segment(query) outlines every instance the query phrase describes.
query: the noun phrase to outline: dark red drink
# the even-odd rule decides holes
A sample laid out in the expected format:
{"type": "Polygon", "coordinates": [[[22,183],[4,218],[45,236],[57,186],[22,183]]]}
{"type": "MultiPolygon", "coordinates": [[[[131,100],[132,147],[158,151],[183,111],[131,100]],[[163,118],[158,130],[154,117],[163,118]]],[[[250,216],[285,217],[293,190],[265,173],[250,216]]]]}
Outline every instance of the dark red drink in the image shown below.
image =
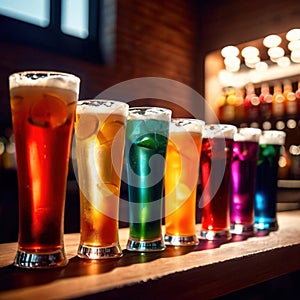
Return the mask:
{"type": "MultiPolygon", "coordinates": [[[[229,239],[231,236],[229,230],[230,229],[229,208],[230,193],[229,188],[231,170],[230,169],[230,164],[232,152],[233,139],[218,136],[213,138],[205,137],[203,138],[200,164],[201,168],[201,178],[203,191],[202,196],[203,203],[202,212],[202,223],[201,236],[207,239],[229,239]]],[[[229,126],[230,130],[232,130],[232,138],[236,128],[233,126],[229,126]]]]}

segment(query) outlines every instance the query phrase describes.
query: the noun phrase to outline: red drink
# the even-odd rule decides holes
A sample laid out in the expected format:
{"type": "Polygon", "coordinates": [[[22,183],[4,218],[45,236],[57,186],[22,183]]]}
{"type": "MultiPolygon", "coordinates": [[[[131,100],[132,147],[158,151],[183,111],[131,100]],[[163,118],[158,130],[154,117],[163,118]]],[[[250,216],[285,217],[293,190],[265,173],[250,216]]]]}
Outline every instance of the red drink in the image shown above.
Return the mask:
{"type": "Polygon", "coordinates": [[[71,75],[63,74],[50,74],[40,72],[26,74],[23,79],[23,74],[11,75],[10,80],[10,88],[12,116],[15,139],[18,177],[19,207],[19,232],[18,251],[15,261],[15,265],[23,267],[49,267],[67,264],[63,249],[63,222],[69,155],[79,83],[79,79],[71,75]],[[28,258],[24,259],[27,254],[32,256],[32,261],[28,258]],[[67,85],[72,82],[72,86],[67,85]],[[40,252],[42,256],[38,257],[40,252]]]}
{"type": "Polygon", "coordinates": [[[236,131],[236,127],[228,125],[206,125],[203,137],[200,163],[201,171],[201,178],[203,191],[202,196],[203,201],[202,214],[202,227],[200,235],[207,239],[230,239],[231,235],[229,231],[230,225],[229,205],[230,195],[229,187],[231,170],[230,169],[230,164],[232,152],[233,140],[232,138],[235,131],[236,131]],[[228,132],[225,131],[223,137],[219,134],[220,130],[223,126],[227,126],[222,130],[228,129],[228,132]],[[207,129],[212,130],[212,136],[207,135],[207,129]],[[219,179],[215,177],[219,175],[219,179]],[[215,133],[214,131],[218,129],[215,133]]]}

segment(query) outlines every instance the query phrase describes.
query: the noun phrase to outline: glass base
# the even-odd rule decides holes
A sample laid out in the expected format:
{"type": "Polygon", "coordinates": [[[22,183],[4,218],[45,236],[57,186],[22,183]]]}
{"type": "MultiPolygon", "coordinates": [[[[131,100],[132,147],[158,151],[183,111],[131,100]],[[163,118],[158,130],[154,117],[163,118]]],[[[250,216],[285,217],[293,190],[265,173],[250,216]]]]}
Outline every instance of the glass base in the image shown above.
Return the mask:
{"type": "Polygon", "coordinates": [[[63,249],[53,252],[47,253],[27,252],[20,250],[17,251],[14,261],[14,265],[18,267],[25,268],[49,268],[62,267],[67,265],[68,264],[68,260],[65,253],[63,249]]]}
{"type": "Polygon", "coordinates": [[[214,241],[227,241],[231,239],[232,237],[232,236],[229,230],[218,231],[208,230],[201,230],[200,234],[200,238],[203,239],[214,241]]]}
{"type": "Polygon", "coordinates": [[[259,222],[254,224],[254,227],[258,230],[264,230],[273,231],[277,231],[279,227],[278,226],[277,220],[275,220],[271,222],[259,222]]]}
{"type": "Polygon", "coordinates": [[[130,237],[128,240],[127,244],[126,249],[130,251],[147,252],[152,252],[161,251],[165,250],[166,247],[164,241],[162,237],[160,239],[150,240],[140,240],[133,238],[130,237]]]}
{"type": "Polygon", "coordinates": [[[232,234],[245,235],[249,236],[254,235],[257,230],[256,229],[254,226],[254,224],[248,225],[246,225],[237,223],[235,224],[231,224],[230,227],[230,231],[232,234]]]}
{"type": "Polygon", "coordinates": [[[169,235],[165,234],[164,239],[164,241],[166,245],[177,246],[189,246],[198,245],[199,243],[199,241],[196,235],[189,236],[185,236],[169,235]]]}
{"type": "Polygon", "coordinates": [[[119,244],[116,244],[116,245],[108,247],[92,247],[84,245],[79,245],[78,249],[77,254],[80,258],[89,259],[102,259],[117,258],[122,256],[123,254],[122,250],[119,244]]]}

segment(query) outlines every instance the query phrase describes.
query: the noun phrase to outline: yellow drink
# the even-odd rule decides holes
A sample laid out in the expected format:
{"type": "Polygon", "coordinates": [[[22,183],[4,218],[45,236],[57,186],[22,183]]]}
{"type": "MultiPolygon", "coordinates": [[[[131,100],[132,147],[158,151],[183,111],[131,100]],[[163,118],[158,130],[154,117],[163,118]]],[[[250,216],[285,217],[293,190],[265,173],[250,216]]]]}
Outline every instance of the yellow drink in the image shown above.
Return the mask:
{"type": "Polygon", "coordinates": [[[125,126],[128,109],[128,105],[117,101],[91,100],[87,101],[79,101],[78,104],[75,126],[76,148],[76,152],[78,167],[78,175],[80,191],[80,231],[81,235],[78,256],[85,258],[99,258],[116,257],[122,255],[118,238],[118,217],[119,199],[121,180],[121,173],[125,140],[125,126]]]}
{"type": "Polygon", "coordinates": [[[165,184],[165,226],[166,230],[165,239],[166,244],[177,245],[191,245],[199,243],[195,233],[196,213],[196,191],[199,173],[199,167],[202,139],[201,133],[204,122],[199,120],[191,119],[173,119],[171,123],[167,151],[166,161],[165,184]]]}

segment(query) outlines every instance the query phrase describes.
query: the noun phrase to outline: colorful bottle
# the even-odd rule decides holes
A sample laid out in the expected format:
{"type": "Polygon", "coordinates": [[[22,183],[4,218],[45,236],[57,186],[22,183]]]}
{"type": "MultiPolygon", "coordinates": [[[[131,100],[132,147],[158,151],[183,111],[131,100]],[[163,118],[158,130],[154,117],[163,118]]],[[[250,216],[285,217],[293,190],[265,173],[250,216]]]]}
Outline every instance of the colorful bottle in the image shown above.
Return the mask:
{"type": "Polygon", "coordinates": [[[272,108],[272,112],[275,117],[281,117],[284,115],[285,111],[285,100],[284,96],[282,92],[282,87],[280,82],[275,82],[274,87],[273,97],[272,108]]]}
{"type": "Polygon", "coordinates": [[[218,101],[218,116],[221,122],[227,122],[233,120],[235,116],[234,115],[234,109],[235,95],[235,91],[233,87],[227,87],[223,88],[222,93],[218,101]]]}
{"type": "Polygon", "coordinates": [[[272,113],[272,96],[270,93],[269,84],[267,83],[262,83],[261,88],[261,93],[259,97],[260,105],[260,112],[263,119],[268,119],[271,117],[272,113]]]}
{"type": "Polygon", "coordinates": [[[251,83],[246,85],[246,96],[244,102],[244,106],[246,117],[252,120],[253,120],[257,119],[259,115],[260,105],[259,97],[255,94],[255,89],[253,84],[251,83]]]}
{"type": "Polygon", "coordinates": [[[286,108],[286,114],[290,116],[296,115],[298,110],[297,106],[297,102],[296,95],[293,91],[292,86],[292,84],[290,80],[285,80],[284,83],[284,90],[283,94],[285,98],[286,108]]]}

